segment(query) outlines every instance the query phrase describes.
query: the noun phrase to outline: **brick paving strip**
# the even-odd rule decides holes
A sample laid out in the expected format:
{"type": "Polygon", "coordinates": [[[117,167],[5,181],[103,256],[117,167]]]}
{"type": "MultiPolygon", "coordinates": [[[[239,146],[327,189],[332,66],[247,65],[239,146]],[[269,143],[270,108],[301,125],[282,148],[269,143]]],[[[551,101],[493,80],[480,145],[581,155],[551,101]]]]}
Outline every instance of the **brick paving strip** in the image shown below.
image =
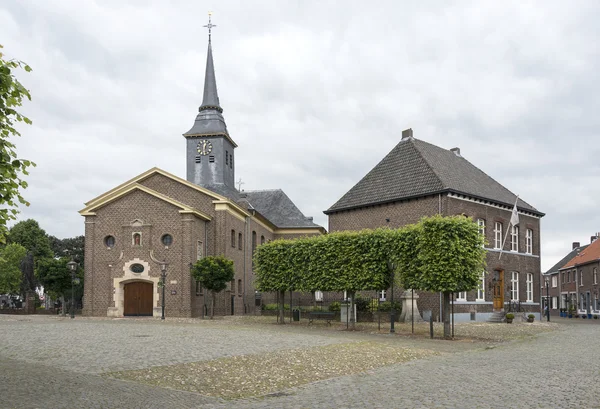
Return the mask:
{"type": "Polygon", "coordinates": [[[236,356],[229,358],[129,371],[113,372],[104,375],[109,377],[136,381],[151,385],[195,392],[205,395],[230,399],[263,395],[317,381],[335,377],[348,375],[438,354],[431,350],[403,347],[371,341],[369,342],[357,342],[308,348],[303,348],[253,355],[236,356]]]}

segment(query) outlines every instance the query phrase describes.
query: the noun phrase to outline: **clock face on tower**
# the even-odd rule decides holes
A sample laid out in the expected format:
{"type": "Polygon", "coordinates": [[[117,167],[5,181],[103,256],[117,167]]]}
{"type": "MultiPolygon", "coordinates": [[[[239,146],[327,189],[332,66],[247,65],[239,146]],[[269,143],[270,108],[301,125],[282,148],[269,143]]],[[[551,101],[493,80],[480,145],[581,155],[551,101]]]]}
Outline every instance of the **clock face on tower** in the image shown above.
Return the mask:
{"type": "Polygon", "coordinates": [[[211,153],[213,147],[212,146],[211,142],[206,140],[202,140],[198,142],[197,148],[197,152],[201,155],[207,155],[211,153]]]}

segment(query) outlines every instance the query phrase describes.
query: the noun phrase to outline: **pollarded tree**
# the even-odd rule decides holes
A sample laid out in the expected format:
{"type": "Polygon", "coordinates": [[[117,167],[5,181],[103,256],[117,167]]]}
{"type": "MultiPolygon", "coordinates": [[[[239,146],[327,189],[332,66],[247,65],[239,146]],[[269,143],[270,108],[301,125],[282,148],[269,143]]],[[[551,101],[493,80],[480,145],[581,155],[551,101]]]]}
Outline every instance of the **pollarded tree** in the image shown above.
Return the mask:
{"type": "Polygon", "coordinates": [[[479,232],[477,224],[470,218],[459,216],[443,217],[439,215],[422,219],[417,225],[410,226],[403,231],[402,250],[398,256],[399,269],[401,276],[400,280],[405,288],[443,293],[443,307],[444,337],[448,338],[450,334],[450,294],[455,292],[468,291],[475,289],[478,285],[481,273],[485,267],[485,253],[483,236],[479,232]]]}
{"type": "Polygon", "coordinates": [[[227,288],[227,283],[234,279],[234,268],[233,261],[222,256],[209,256],[200,259],[193,265],[191,273],[195,280],[204,288],[212,293],[211,314],[211,320],[214,316],[215,300],[216,294],[227,288]]]}
{"type": "Polygon", "coordinates": [[[297,290],[302,286],[301,278],[298,272],[303,271],[303,265],[305,261],[304,251],[297,245],[306,241],[306,239],[301,239],[297,241],[285,240],[277,240],[263,244],[257,248],[254,257],[256,277],[256,286],[260,291],[269,292],[277,292],[279,295],[279,323],[284,325],[284,297],[286,291],[297,290]]]}
{"type": "Polygon", "coordinates": [[[23,99],[31,100],[30,92],[20,83],[14,75],[14,70],[21,68],[28,72],[32,71],[30,67],[21,61],[13,60],[5,60],[0,50],[0,173],[1,177],[0,182],[0,242],[5,242],[6,226],[7,222],[16,218],[18,204],[30,205],[20,194],[20,189],[27,188],[27,183],[22,179],[23,175],[28,175],[28,168],[36,165],[31,162],[17,157],[15,144],[10,140],[21,135],[15,127],[19,121],[31,125],[31,121],[17,110],[22,105],[23,99]]]}
{"type": "Polygon", "coordinates": [[[22,273],[20,267],[21,263],[27,252],[25,248],[19,244],[13,243],[14,244],[9,244],[0,250],[0,294],[10,294],[12,295],[19,294],[22,280],[22,273]]]}

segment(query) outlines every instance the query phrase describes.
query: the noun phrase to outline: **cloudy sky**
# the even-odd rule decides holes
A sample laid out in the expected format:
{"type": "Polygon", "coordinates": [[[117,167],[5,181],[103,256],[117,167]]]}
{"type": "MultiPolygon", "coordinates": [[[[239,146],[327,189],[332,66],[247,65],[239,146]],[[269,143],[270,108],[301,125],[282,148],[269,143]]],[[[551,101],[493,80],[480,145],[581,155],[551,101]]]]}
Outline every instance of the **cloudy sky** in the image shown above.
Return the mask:
{"type": "Polygon", "coordinates": [[[181,134],[191,127],[201,101],[207,42],[207,11],[213,11],[213,49],[220,100],[231,136],[238,143],[236,177],[244,181],[243,189],[283,188],[307,216],[327,227],[325,211],[398,143],[403,129],[413,127],[415,137],[445,148],[460,147],[462,155],[542,212],[542,271],[549,268],[570,250],[572,241],[588,242],[591,235],[600,229],[600,215],[596,202],[600,196],[600,152],[599,131],[600,3],[596,1],[471,1],[421,2],[395,1],[238,1],[4,0],[0,5],[0,40],[7,56],[27,61],[35,71],[18,75],[34,97],[23,109],[35,125],[22,128],[23,137],[17,141],[19,155],[38,163],[27,179],[31,186],[23,193],[32,206],[23,210],[20,218],[35,218],[48,233],[62,238],[83,234],[82,203],[154,166],[185,178],[185,141],[181,134]]]}

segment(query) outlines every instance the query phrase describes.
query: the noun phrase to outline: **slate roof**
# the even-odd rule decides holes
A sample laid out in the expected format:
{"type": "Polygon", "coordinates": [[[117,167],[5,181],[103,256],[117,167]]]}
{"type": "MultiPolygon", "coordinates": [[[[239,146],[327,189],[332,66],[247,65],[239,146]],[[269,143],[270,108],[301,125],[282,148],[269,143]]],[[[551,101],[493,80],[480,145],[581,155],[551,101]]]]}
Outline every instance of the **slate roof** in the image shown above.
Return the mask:
{"type": "Polygon", "coordinates": [[[577,254],[572,257],[562,265],[561,269],[572,267],[594,261],[600,259],[600,240],[595,240],[594,242],[586,246],[586,248],[577,254]]]}
{"type": "MultiPolygon", "coordinates": [[[[328,214],[359,207],[446,192],[451,192],[468,195],[480,199],[486,199],[501,205],[514,206],[516,195],[458,154],[423,141],[411,137],[403,139],[363,178],[324,213],[328,214]]],[[[529,211],[541,216],[545,215],[523,200],[519,199],[517,206],[520,210],[529,211]]]]}
{"type": "Polygon", "coordinates": [[[245,200],[248,204],[250,208],[253,208],[279,228],[316,227],[322,227],[312,222],[312,218],[305,217],[302,213],[285,193],[280,189],[275,189],[271,190],[263,190],[245,191],[241,193],[246,195],[245,200]]]}
{"type": "Polygon", "coordinates": [[[583,246],[577,247],[570,252],[553,266],[546,272],[543,274],[547,275],[556,273],[569,261],[582,251],[586,249],[589,245],[585,245],[583,246]]]}

